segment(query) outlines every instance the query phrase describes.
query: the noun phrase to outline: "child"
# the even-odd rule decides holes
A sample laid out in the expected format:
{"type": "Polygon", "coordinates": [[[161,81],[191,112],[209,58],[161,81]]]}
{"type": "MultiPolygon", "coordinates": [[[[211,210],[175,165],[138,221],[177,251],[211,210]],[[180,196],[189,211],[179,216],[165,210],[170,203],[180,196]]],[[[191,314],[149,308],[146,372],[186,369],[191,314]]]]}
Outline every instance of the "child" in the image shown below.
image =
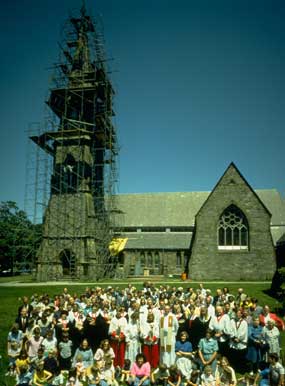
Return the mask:
{"type": "Polygon", "coordinates": [[[212,372],[212,368],[210,365],[206,365],[204,368],[204,370],[201,376],[201,386],[215,386],[215,379],[212,372]]]}
{"type": "Polygon", "coordinates": [[[11,341],[10,346],[8,349],[9,367],[9,375],[11,375],[11,376],[16,374],[16,361],[19,355],[19,350],[18,343],[16,342],[12,342],[11,341]]]}
{"type": "Polygon", "coordinates": [[[180,386],[181,382],[181,374],[176,365],[171,365],[169,368],[169,375],[167,381],[167,385],[172,386],[180,386]]]}
{"type": "Polygon", "coordinates": [[[55,353],[53,349],[50,349],[48,355],[45,359],[44,357],[44,369],[50,372],[54,375],[57,371],[58,367],[58,362],[55,353]]]}
{"type": "Polygon", "coordinates": [[[124,365],[122,369],[121,368],[121,373],[120,382],[123,382],[129,378],[130,374],[131,361],[129,359],[125,359],[124,361],[124,365]]]}
{"type": "Polygon", "coordinates": [[[53,350],[56,354],[57,348],[57,340],[55,336],[54,338],[53,330],[48,330],[44,339],[42,343],[42,345],[44,348],[44,353],[45,357],[47,357],[50,350],[53,350]]]}
{"type": "Polygon", "coordinates": [[[89,386],[93,386],[97,385],[99,386],[100,384],[101,379],[100,378],[100,372],[98,368],[94,363],[89,370],[87,377],[88,383],[89,386]]]}
{"type": "Polygon", "coordinates": [[[44,350],[41,346],[38,350],[37,355],[31,359],[29,359],[31,366],[31,371],[33,371],[37,368],[39,364],[44,363],[44,350]]]}
{"type": "Polygon", "coordinates": [[[101,379],[102,379],[107,382],[108,385],[111,386],[118,386],[118,382],[115,379],[115,370],[113,364],[113,362],[111,358],[109,358],[105,360],[105,363],[103,368],[101,372],[101,379]]]}
{"type": "Polygon", "coordinates": [[[20,374],[20,367],[24,367],[22,366],[29,368],[30,361],[29,360],[27,353],[23,348],[20,353],[18,358],[17,358],[15,363],[16,369],[16,373],[19,374],[20,374]]]}
{"type": "Polygon", "coordinates": [[[86,373],[83,362],[83,356],[80,354],[79,353],[76,357],[76,361],[75,365],[76,371],[76,377],[79,379],[85,380],[85,375],[86,373]]]}
{"type": "Polygon", "coordinates": [[[198,370],[192,370],[191,374],[190,379],[186,381],[186,385],[191,386],[198,386],[200,383],[200,371],[198,370]]]}
{"type": "Polygon", "coordinates": [[[269,356],[269,384],[272,386],[284,386],[284,376],[285,370],[284,368],[279,361],[279,356],[275,353],[270,353],[269,356]]]}
{"type": "Polygon", "coordinates": [[[57,368],[56,373],[55,371],[54,377],[52,381],[52,385],[57,386],[63,386],[65,383],[65,379],[59,368],[57,368]]]}
{"type": "Polygon", "coordinates": [[[169,372],[166,365],[164,364],[160,364],[158,368],[157,368],[152,372],[151,373],[150,379],[152,384],[154,385],[165,386],[167,385],[167,381],[169,376],[169,372]]]}
{"type": "Polygon", "coordinates": [[[52,373],[48,372],[49,371],[44,370],[44,363],[42,362],[40,363],[39,363],[33,375],[33,384],[38,385],[43,385],[47,383],[51,380],[53,376],[52,373]]]}
{"type": "Polygon", "coordinates": [[[16,377],[16,386],[27,386],[31,384],[32,377],[33,375],[29,370],[27,365],[23,365],[19,366],[16,377]]]}
{"type": "Polygon", "coordinates": [[[15,363],[22,349],[23,339],[23,332],[19,329],[19,325],[16,323],[14,323],[8,335],[7,344],[7,352],[9,360],[9,370],[7,374],[5,375],[9,375],[11,376],[16,374],[16,367],[15,363]]]}
{"type": "Polygon", "coordinates": [[[70,370],[71,367],[72,351],[73,342],[69,339],[69,334],[65,332],[62,336],[62,340],[60,341],[58,346],[59,354],[58,356],[60,368],[63,370],[70,370]]]}

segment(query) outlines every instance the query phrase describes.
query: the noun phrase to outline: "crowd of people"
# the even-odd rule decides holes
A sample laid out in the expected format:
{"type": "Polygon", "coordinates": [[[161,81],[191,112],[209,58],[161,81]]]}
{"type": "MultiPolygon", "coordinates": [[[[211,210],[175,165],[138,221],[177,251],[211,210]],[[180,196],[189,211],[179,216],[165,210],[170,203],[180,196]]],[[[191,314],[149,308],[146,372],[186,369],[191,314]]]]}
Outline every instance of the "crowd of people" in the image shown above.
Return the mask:
{"type": "Polygon", "coordinates": [[[121,384],[135,386],[178,386],[261,385],[284,386],[284,368],[281,362],[280,332],[285,330],[284,319],[271,312],[269,305],[259,305],[258,300],[245,294],[242,287],[233,295],[227,287],[219,288],[213,293],[200,284],[198,289],[155,285],[155,283],[146,282],[140,290],[130,284],[123,289],[110,286],[106,287],[86,288],[83,294],[72,293],[66,288],[56,296],[34,294],[30,299],[26,296],[22,297],[15,321],[8,334],[7,352],[9,360],[9,368],[6,375],[15,380],[17,386],[40,385],[95,386],[117,386],[121,384]]]}

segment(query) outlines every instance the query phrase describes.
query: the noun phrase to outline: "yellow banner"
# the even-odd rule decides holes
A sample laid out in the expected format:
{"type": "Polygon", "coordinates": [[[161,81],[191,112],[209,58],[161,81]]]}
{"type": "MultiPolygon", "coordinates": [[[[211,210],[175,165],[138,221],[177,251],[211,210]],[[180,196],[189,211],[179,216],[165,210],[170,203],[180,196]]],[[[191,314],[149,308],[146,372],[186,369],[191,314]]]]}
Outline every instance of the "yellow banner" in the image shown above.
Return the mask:
{"type": "Polygon", "coordinates": [[[112,256],[114,256],[118,255],[121,251],[123,251],[126,245],[128,238],[116,238],[112,240],[109,245],[109,251],[112,256]]]}

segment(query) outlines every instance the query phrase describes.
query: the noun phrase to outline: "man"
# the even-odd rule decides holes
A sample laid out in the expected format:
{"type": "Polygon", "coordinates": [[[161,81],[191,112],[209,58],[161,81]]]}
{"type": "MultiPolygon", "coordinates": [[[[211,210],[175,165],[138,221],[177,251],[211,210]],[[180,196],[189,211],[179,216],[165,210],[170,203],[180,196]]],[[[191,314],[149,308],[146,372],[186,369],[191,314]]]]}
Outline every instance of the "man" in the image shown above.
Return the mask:
{"type": "Polygon", "coordinates": [[[160,343],[160,363],[162,363],[169,367],[175,363],[176,356],[175,351],[176,336],[178,329],[179,325],[176,317],[171,311],[169,305],[165,305],[164,310],[164,315],[160,319],[159,323],[160,343]]]}
{"type": "Polygon", "coordinates": [[[29,319],[28,312],[27,308],[22,308],[20,312],[20,313],[15,320],[16,324],[17,322],[19,326],[19,329],[23,331],[25,333],[28,325],[29,319]]]}
{"type": "Polygon", "coordinates": [[[227,356],[228,354],[228,346],[229,340],[231,333],[231,323],[228,314],[225,314],[222,306],[218,305],[215,310],[215,316],[212,317],[209,324],[209,329],[213,331],[215,337],[218,343],[219,349],[219,353],[223,356],[227,356]]]}

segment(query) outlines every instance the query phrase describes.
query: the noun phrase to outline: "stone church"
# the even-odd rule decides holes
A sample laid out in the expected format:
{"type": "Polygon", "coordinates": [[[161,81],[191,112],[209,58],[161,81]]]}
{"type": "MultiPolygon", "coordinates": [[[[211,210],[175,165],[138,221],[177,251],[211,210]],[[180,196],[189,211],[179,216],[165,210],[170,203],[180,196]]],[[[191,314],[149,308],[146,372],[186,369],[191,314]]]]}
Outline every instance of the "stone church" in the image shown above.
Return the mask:
{"type": "Polygon", "coordinates": [[[265,190],[253,190],[235,165],[231,163],[211,192],[146,193],[142,194],[123,194],[118,196],[118,206],[123,213],[124,221],[121,231],[127,240],[124,250],[118,255],[118,276],[124,277],[162,275],[170,277],[180,276],[196,280],[271,280],[276,268],[276,248],[284,236],[285,232],[285,201],[275,189],[265,190]]]}

